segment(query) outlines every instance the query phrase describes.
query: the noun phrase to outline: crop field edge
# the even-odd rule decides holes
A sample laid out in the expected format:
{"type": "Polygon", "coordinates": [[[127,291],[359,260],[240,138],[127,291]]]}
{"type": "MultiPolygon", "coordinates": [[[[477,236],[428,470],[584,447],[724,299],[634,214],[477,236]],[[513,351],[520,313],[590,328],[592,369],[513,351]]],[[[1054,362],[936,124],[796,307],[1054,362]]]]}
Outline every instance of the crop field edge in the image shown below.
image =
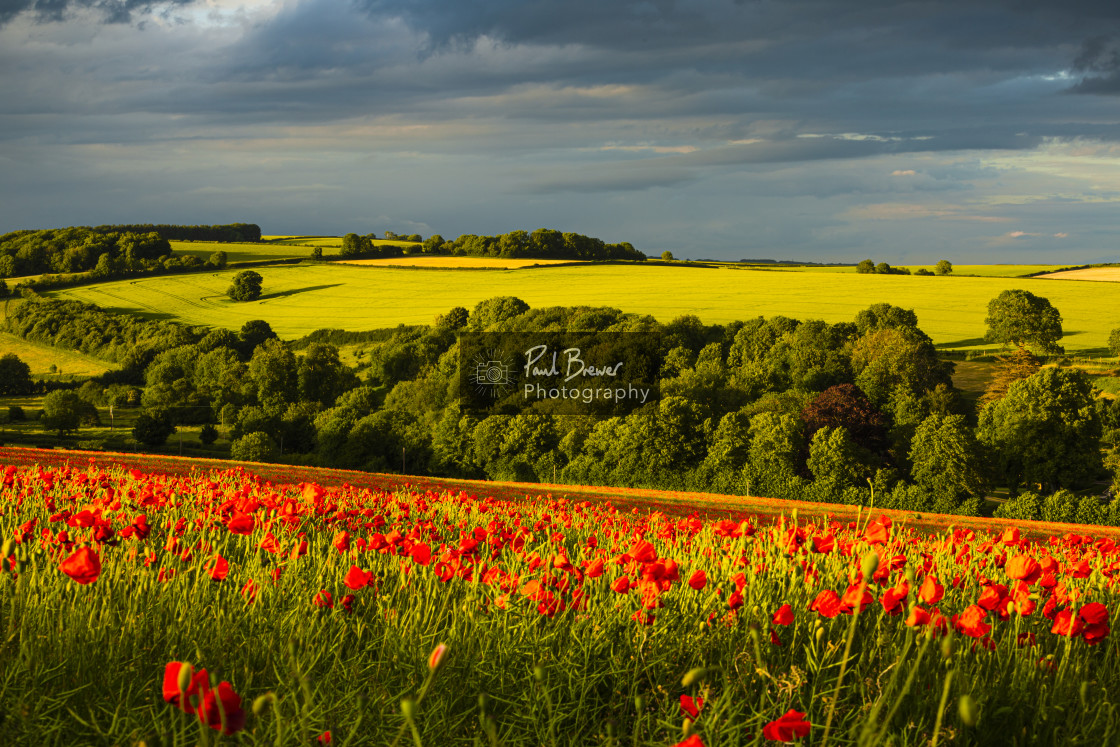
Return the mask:
{"type": "Polygon", "coordinates": [[[910,526],[924,533],[956,528],[995,532],[1014,527],[1031,536],[1087,535],[1120,538],[1120,527],[936,514],[842,504],[833,504],[697,492],[613,487],[457,479],[356,471],[330,468],[155,454],[0,446],[0,464],[22,466],[55,466],[84,464],[105,467],[137,468],[159,474],[185,475],[197,470],[230,470],[240,468],[275,485],[313,482],[327,486],[346,485],[394,490],[402,488],[426,491],[451,489],[479,493],[496,493],[513,500],[538,496],[574,500],[600,500],[635,509],[685,515],[696,512],[709,518],[723,516],[742,519],[752,515],[770,521],[796,512],[800,520],[825,519],[851,522],[886,515],[901,526],[910,526]]]}

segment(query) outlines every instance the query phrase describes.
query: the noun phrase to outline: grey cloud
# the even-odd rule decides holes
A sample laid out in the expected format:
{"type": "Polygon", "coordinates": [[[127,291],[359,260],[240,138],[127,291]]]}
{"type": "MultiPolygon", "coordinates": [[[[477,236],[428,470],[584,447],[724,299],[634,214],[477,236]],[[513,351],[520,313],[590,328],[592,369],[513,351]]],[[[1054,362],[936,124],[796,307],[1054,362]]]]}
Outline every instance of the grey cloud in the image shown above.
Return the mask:
{"type": "Polygon", "coordinates": [[[1074,70],[1086,74],[1081,81],[1069,89],[1072,93],[1102,94],[1120,94],[1120,39],[1103,36],[1095,36],[1085,41],[1073,62],[1074,70]]]}
{"type": "Polygon", "coordinates": [[[157,3],[150,0],[0,0],[0,25],[5,24],[20,14],[27,13],[39,21],[63,21],[68,11],[90,9],[97,11],[104,23],[128,23],[132,21],[134,13],[148,13],[156,6],[176,5],[181,6],[192,4],[196,0],[162,0],[157,3]]]}

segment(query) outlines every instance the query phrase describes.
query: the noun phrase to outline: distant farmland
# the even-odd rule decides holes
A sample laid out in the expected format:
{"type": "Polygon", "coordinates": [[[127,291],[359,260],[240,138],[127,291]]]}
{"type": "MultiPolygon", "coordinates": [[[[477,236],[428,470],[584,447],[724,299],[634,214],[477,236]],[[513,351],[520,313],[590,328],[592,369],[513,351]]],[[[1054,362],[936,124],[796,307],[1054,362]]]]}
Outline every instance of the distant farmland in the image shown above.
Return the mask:
{"type": "Polygon", "coordinates": [[[1064,316],[1065,345],[1069,351],[1103,354],[1109,332],[1119,321],[1104,310],[1120,309],[1120,284],[1013,278],[858,275],[849,268],[844,272],[624,265],[581,265],[511,270],[446,270],[311,264],[260,268],[266,293],[260,301],[235,304],[224,295],[234,271],[159,277],[106,283],[57,291],[50,294],[155,318],[174,318],[186,323],[238,329],[248,319],[266,319],[283,338],[296,338],[324,326],[357,330],[426,323],[455,305],[469,307],[491,296],[516,295],[535,307],[563,305],[609,306],[666,320],[692,313],[709,324],[759,316],[783,315],[800,319],[818,318],[829,322],[848,321],[869,305],[882,301],[917,310],[920,325],[939,345],[949,348],[990,348],[982,343],[987,303],[1005,288],[1022,288],[1049,298],[1064,316]]]}

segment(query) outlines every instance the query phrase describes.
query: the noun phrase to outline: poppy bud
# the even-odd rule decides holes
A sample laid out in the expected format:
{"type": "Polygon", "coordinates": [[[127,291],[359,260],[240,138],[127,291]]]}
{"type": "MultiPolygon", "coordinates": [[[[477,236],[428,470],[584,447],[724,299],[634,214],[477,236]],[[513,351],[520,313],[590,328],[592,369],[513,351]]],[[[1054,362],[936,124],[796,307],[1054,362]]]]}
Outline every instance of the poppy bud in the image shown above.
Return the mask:
{"type": "Polygon", "coordinates": [[[879,564],[879,555],[875,552],[870,550],[861,560],[862,581],[868,581],[878,568],[879,564]]]}
{"type": "Polygon", "coordinates": [[[977,712],[975,702],[970,695],[966,694],[961,696],[959,703],[959,714],[962,722],[968,726],[974,726],[977,721],[977,712]]]}
{"type": "Polygon", "coordinates": [[[428,665],[430,670],[434,672],[442,663],[447,651],[447,645],[443,643],[439,643],[429,656],[428,665]]]}
{"type": "Polygon", "coordinates": [[[180,693],[185,693],[189,687],[193,673],[193,668],[189,663],[183,662],[179,670],[177,681],[177,686],[180,693]]]}
{"type": "Polygon", "coordinates": [[[817,643],[819,643],[823,636],[825,631],[823,627],[818,627],[815,632],[814,637],[817,643]]]}
{"type": "Polygon", "coordinates": [[[11,555],[14,545],[14,540],[11,538],[7,538],[0,547],[0,556],[6,559],[11,555]]]}
{"type": "Polygon", "coordinates": [[[682,679],[682,686],[686,688],[691,687],[696,682],[704,677],[706,673],[705,669],[701,667],[697,667],[689,670],[682,679]]]}
{"type": "Polygon", "coordinates": [[[478,706],[481,712],[485,712],[488,701],[488,696],[484,693],[480,693],[478,697],[478,706]]]}
{"type": "Polygon", "coordinates": [[[916,575],[913,567],[907,566],[904,570],[904,576],[909,586],[912,587],[916,584],[916,575]]]}
{"type": "Polygon", "coordinates": [[[259,717],[263,711],[267,703],[276,699],[276,696],[270,691],[256,698],[253,702],[252,707],[252,711],[254,715],[259,717]]]}
{"type": "Polygon", "coordinates": [[[941,640],[941,650],[943,658],[948,659],[952,656],[953,650],[953,644],[951,632],[941,640]]]}
{"type": "Polygon", "coordinates": [[[415,704],[413,700],[409,698],[404,698],[401,702],[401,710],[406,719],[410,721],[413,720],[415,713],[415,704]]]}
{"type": "Polygon", "coordinates": [[[645,709],[645,698],[641,695],[636,695],[634,698],[634,703],[636,711],[639,713],[643,712],[645,709]]]}
{"type": "Polygon", "coordinates": [[[538,665],[533,667],[533,675],[536,680],[543,683],[545,676],[543,668],[538,665]]]}

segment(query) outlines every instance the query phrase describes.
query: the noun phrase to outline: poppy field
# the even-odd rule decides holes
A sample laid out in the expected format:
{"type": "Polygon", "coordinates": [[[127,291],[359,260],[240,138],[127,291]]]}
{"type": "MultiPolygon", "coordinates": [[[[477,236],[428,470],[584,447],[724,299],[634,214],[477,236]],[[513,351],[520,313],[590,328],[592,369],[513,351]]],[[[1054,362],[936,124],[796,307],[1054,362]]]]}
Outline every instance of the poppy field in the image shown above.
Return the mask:
{"type": "Polygon", "coordinates": [[[1071,534],[1033,540],[1012,527],[995,534],[960,528],[923,533],[880,514],[864,513],[853,521],[791,515],[772,521],[707,519],[548,496],[513,498],[465,492],[270,482],[242,469],[170,475],[92,464],[0,467],[0,731],[6,744],[65,745],[687,745],[766,745],[1113,744],[1120,733],[1115,615],[1120,552],[1114,540],[1071,534]]]}

